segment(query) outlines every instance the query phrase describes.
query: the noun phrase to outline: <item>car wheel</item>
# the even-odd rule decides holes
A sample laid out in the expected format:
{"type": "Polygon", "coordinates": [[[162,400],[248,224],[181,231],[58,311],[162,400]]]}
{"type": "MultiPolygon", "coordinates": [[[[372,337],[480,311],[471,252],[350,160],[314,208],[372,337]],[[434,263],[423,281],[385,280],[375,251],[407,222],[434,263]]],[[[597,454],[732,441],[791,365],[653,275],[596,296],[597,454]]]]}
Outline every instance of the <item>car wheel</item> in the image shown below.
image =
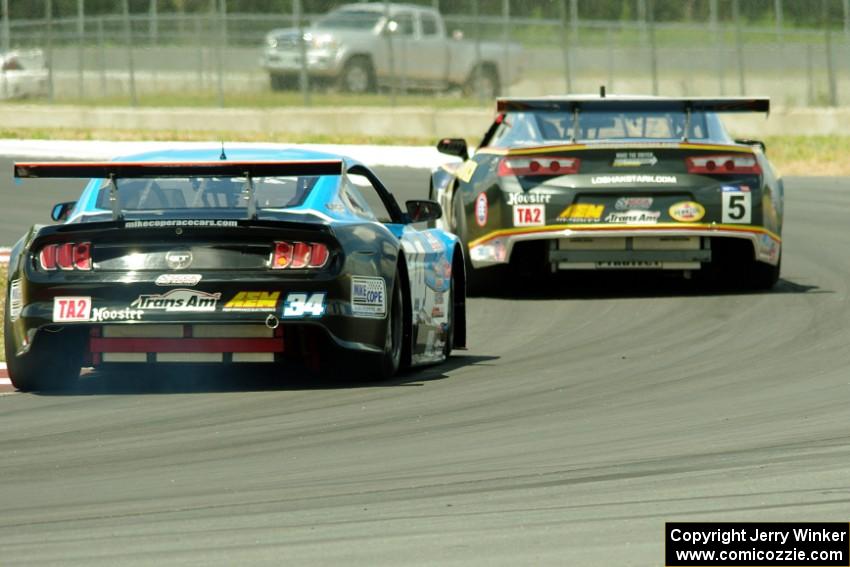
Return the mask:
{"type": "Polygon", "coordinates": [[[287,89],[290,85],[288,79],[283,75],[271,73],[270,76],[270,86],[273,91],[279,91],[287,89]]]}
{"type": "Polygon", "coordinates": [[[404,335],[404,302],[401,278],[398,270],[396,270],[387,321],[384,349],[382,353],[367,355],[372,359],[369,365],[369,378],[387,379],[395,375],[401,366],[404,335]]]}
{"type": "Polygon", "coordinates": [[[443,352],[446,359],[448,359],[451,353],[453,347],[455,330],[455,319],[456,307],[454,302],[455,298],[455,278],[453,274],[450,279],[450,283],[449,290],[444,302],[448,307],[447,327],[445,335],[445,343],[443,348],[443,352]]]}
{"type": "Polygon", "coordinates": [[[769,290],[775,286],[779,279],[781,268],[781,256],[776,266],[757,261],[753,263],[749,280],[750,288],[756,290],[769,290]]]}
{"type": "Polygon", "coordinates": [[[67,332],[50,333],[43,330],[37,335],[29,351],[25,354],[18,356],[15,349],[12,325],[9,318],[8,301],[4,321],[4,344],[8,374],[13,385],[20,391],[58,391],[70,389],[78,380],[82,364],[84,344],[79,335],[71,335],[67,332]]]}
{"type": "Polygon", "coordinates": [[[500,87],[498,77],[495,71],[490,66],[478,66],[473,70],[464,87],[464,94],[468,97],[474,97],[486,100],[490,100],[496,98],[500,93],[500,87]]]}
{"type": "Polygon", "coordinates": [[[339,79],[341,91],[359,94],[375,91],[375,81],[372,67],[368,59],[361,57],[354,57],[344,67],[339,79]]]}

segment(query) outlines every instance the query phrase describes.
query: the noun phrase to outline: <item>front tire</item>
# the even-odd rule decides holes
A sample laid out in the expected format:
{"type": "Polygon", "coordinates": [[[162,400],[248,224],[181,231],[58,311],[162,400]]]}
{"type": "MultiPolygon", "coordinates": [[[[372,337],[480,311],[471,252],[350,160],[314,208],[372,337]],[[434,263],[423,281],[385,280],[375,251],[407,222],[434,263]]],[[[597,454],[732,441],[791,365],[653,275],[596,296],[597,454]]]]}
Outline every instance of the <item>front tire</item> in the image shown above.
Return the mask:
{"type": "Polygon", "coordinates": [[[364,57],[354,57],[346,63],[339,77],[339,86],[341,91],[357,94],[362,94],[375,91],[375,79],[373,67],[368,59],[364,57]]]}

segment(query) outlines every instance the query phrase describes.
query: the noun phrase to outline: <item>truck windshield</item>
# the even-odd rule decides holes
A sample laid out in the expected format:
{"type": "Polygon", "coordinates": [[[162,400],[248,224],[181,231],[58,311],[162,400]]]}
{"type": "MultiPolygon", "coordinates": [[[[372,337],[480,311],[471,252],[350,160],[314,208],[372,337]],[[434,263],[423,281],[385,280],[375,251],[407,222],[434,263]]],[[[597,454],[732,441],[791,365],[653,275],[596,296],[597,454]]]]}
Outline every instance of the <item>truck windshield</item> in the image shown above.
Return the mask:
{"type": "MultiPolygon", "coordinates": [[[[511,146],[557,142],[634,139],[639,140],[671,140],[684,138],[687,120],[685,114],[680,112],[602,112],[594,111],[579,113],[577,120],[570,112],[512,112],[506,113],[491,142],[495,146],[511,146]],[[578,126],[573,133],[576,121],[578,126]]],[[[691,115],[687,136],[689,140],[705,140],[711,138],[710,131],[719,129],[719,122],[716,128],[709,128],[710,120],[706,113],[696,112],[691,115]]]]}
{"type": "MultiPolygon", "coordinates": [[[[246,178],[204,178],[193,178],[118,179],[117,183],[120,208],[125,211],[159,211],[197,209],[245,209],[248,205],[248,194],[245,190],[246,178]]],[[[301,204],[321,177],[315,176],[279,177],[254,178],[255,203],[258,209],[295,207],[301,204]]],[[[110,209],[108,181],[103,181],[97,197],[96,206],[102,209],[110,209]]]]}
{"type": "Polygon", "coordinates": [[[338,10],[329,13],[316,21],[315,27],[326,29],[343,29],[370,30],[374,28],[382,18],[382,13],[374,10],[338,10]]]}

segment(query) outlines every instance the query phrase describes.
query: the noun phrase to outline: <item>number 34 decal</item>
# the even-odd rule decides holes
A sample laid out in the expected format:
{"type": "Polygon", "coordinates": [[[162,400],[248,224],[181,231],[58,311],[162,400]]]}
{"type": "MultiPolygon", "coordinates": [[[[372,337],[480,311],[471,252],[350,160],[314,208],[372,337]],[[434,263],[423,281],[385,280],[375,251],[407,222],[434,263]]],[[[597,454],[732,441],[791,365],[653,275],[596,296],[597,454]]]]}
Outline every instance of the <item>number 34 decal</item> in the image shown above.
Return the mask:
{"type": "Polygon", "coordinates": [[[752,197],[750,192],[724,192],[722,195],[722,223],[742,223],[747,224],[751,223],[752,203],[752,197]]]}
{"type": "Polygon", "coordinates": [[[325,304],[326,292],[310,293],[288,293],[284,303],[283,318],[308,317],[321,317],[325,312],[325,304]]]}

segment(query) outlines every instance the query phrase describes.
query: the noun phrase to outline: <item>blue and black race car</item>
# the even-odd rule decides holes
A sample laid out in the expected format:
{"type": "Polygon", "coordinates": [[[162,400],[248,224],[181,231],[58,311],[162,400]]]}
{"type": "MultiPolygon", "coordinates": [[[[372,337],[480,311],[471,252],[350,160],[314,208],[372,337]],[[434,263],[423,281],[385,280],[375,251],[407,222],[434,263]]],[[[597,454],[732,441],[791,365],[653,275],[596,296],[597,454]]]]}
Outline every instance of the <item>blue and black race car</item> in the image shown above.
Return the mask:
{"type": "Polygon", "coordinates": [[[443,139],[437,149],[465,160],[436,169],[431,180],[431,198],[440,202],[446,214],[437,225],[458,235],[467,252],[469,284],[480,289],[503,280],[496,275],[500,266],[534,275],[567,270],[674,270],[686,275],[707,274],[709,281],[759,289],[773,287],[780,275],[783,211],[783,184],[765,155],[763,143],[753,140],[734,140],[718,118],[721,113],[768,112],[768,98],[680,98],[603,96],[572,96],[498,100],[496,118],[471,157],[463,139],[443,139]]]}
{"type": "Polygon", "coordinates": [[[365,368],[370,377],[388,377],[404,366],[440,362],[465,342],[465,289],[463,253],[456,238],[439,229],[418,230],[412,223],[432,221],[442,215],[438,203],[408,200],[404,211],[370,168],[346,158],[312,152],[242,149],[219,155],[219,151],[169,151],[139,155],[111,162],[16,163],[16,177],[91,178],[78,201],[56,205],[52,218],[61,224],[32,227],[11,251],[5,319],[5,350],[10,378],[21,391],[66,388],[78,378],[81,367],[126,364],[208,363],[213,364],[300,362],[317,371],[334,366],[347,352],[358,359],[349,368],[365,368]]]}

